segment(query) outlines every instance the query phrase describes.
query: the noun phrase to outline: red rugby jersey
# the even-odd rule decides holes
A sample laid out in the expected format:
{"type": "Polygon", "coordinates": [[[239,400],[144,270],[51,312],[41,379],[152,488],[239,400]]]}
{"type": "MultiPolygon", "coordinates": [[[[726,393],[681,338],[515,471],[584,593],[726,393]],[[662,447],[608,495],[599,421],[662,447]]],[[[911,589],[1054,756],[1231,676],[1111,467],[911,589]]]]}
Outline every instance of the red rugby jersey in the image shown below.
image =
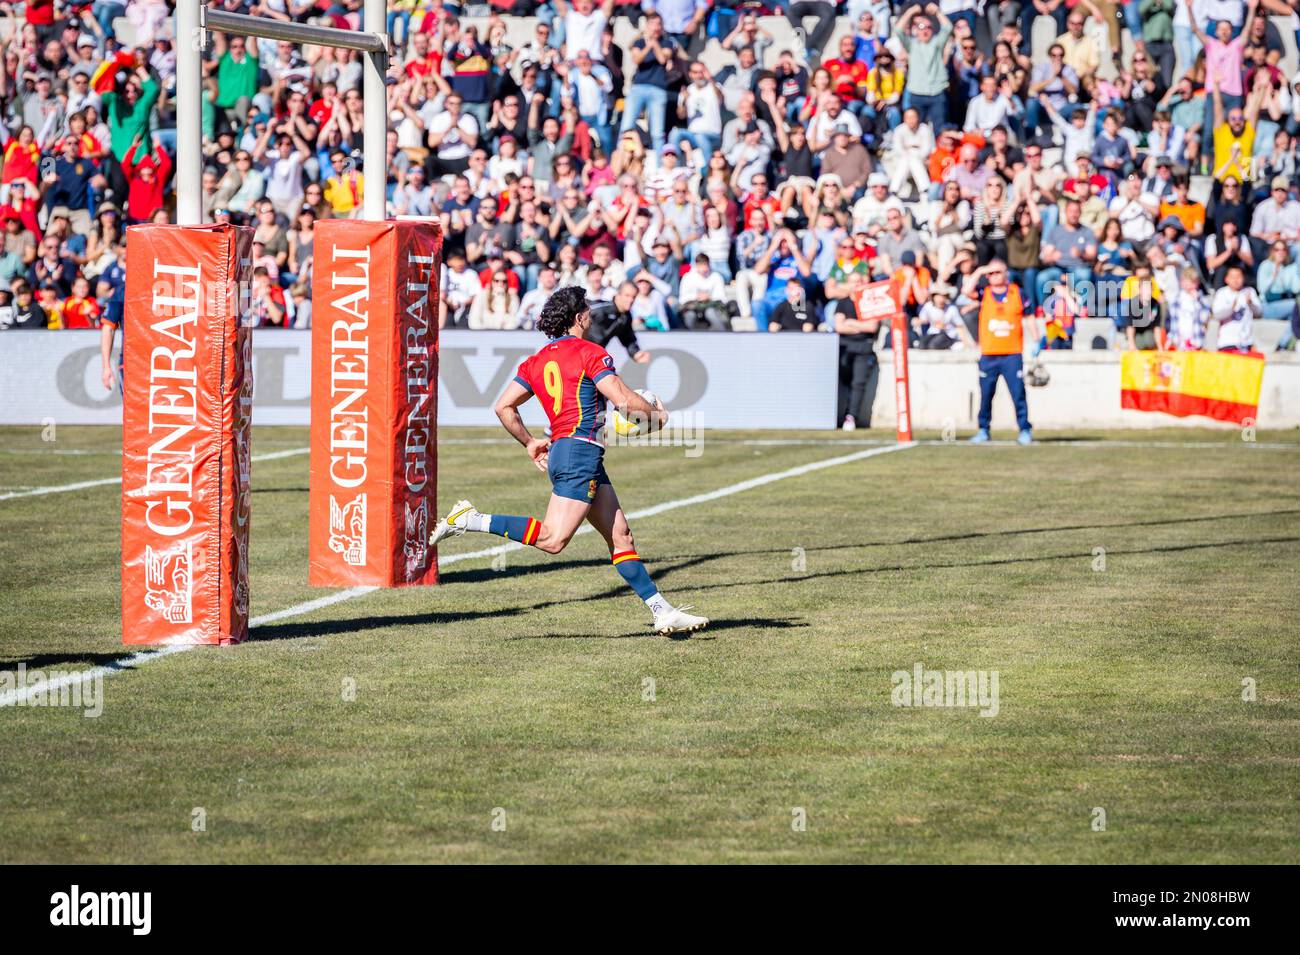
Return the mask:
{"type": "Polygon", "coordinates": [[[537,396],[549,420],[552,439],[571,437],[602,444],[601,432],[604,426],[606,400],[596,387],[601,378],[614,373],[613,360],[604,348],[596,343],[566,335],[548,342],[540,351],[520,364],[515,381],[537,396]]]}

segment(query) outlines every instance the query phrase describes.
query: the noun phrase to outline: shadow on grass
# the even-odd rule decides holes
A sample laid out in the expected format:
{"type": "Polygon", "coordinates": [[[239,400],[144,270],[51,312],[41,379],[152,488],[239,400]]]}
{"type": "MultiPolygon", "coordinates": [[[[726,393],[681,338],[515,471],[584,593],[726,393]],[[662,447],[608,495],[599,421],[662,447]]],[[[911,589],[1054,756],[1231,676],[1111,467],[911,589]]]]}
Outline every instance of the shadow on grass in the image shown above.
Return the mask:
{"type": "MultiPolygon", "coordinates": [[[[553,561],[508,566],[506,570],[498,571],[491,568],[472,568],[440,572],[439,581],[444,584],[477,583],[494,580],[502,580],[518,575],[582,568],[604,568],[613,570],[608,558],[584,559],[553,561]]],[[[662,573],[666,570],[681,570],[713,560],[718,556],[732,556],[733,552],[724,555],[715,554],[683,555],[679,557],[669,557],[655,560],[648,565],[653,574],[662,573]]],[[[613,593],[621,593],[625,589],[621,586],[614,589],[613,593]]]]}
{"type": "MultiPolygon", "coordinates": [[[[433,612],[404,615],[374,615],[343,620],[270,625],[252,630],[250,640],[260,641],[352,633],[394,626],[440,625],[489,618],[496,620],[565,605],[598,601],[626,594],[626,586],[620,583],[599,592],[543,601],[528,606],[478,611],[433,612]]],[[[718,580],[690,585],[686,593],[772,585],[788,587],[811,580],[869,575],[1032,564],[1068,560],[1093,560],[1092,549],[1084,551],[1001,558],[932,562],[876,564],[805,574],[787,574],[774,578],[718,580]]],[[[1300,536],[1260,537],[1222,541],[1107,550],[1108,558],[1154,554],[1169,554],[1228,547],[1300,542],[1300,536]]],[[[788,553],[785,548],[754,551],[735,550],[672,559],[658,563],[657,575],[663,579],[673,572],[721,558],[767,553],[788,553]]],[[[758,629],[805,627],[809,624],[778,618],[750,618],[713,621],[705,633],[737,628],[758,629]]],[[[627,639],[649,635],[643,630],[619,635],[575,634],[536,634],[503,638],[509,640],[576,639],[627,639]]],[[[606,564],[603,560],[526,565],[513,570],[517,573],[606,564]]],[[[853,544],[808,549],[826,551],[857,549],[866,545],[853,544]]],[[[683,634],[674,639],[712,639],[706,636],[683,634]]],[[[995,535],[954,535],[951,539],[995,535]]],[[[1178,523],[1174,520],[1142,523],[1178,523]]],[[[1135,524],[1103,526],[1139,526],[1135,524]]]]}
{"type": "Polygon", "coordinates": [[[250,630],[250,641],[257,642],[354,633],[397,626],[444,625],[489,618],[499,618],[517,615],[525,612],[529,608],[502,608],[488,611],[443,611],[401,615],[372,615],[338,620],[264,625],[250,630]]]}
{"type": "Polygon", "coordinates": [[[282,493],[309,493],[309,487],[252,487],[250,493],[257,494],[282,493]]]}
{"type": "Polygon", "coordinates": [[[142,646],[137,650],[124,650],[112,652],[87,652],[69,651],[65,653],[43,653],[9,659],[0,660],[0,670],[7,670],[23,665],[29,669],[53,669],[71,665],[82,664],[90,666],[111,666],[134,656],[140,652],[148,652],[150,648],[142,646]]]}
{"type": "MultiPolygon", "coordinates": [[[[823,552],[969,541],[994,538],[1012,538],[1049,533],[1168,526],[1265,517],[1269,518],[1300,514],[1299,508],[1261,512],[1249,512],[1179,517],[1115,523],[1092,523],[971,532],[885,540],[806,546],[804,552],[823,552]]],[[[448,584],[481,582],[521,575],[553,572],[581,567],[607,567],[609,560],[602,558],[548,561],[508,566],[506,571],[496,571],[489,568],[469,568],[447,571],[440,574],[440,581],[448,584]]],[[[653,575],[682,570],[720,558],[777,554],[789,555],[791,547],[717,551],[707,554],[668,555],[652,559],[648,566],[653,575]]],[[[618,587],[612,593],[622,592],[618,587]]]]}
{"type": "MultiPolygon", "coordinates": [[[[713,619],[705,630],[672,634],[667,638],[673,640],[708,640],[715,639],[711,634],[717,631],[738,629],[763,630],[806,628],[811,626],[800,619],[782,618],[713,619]]],[[[503,639],[509,642],[525,640],[614,639],[654,638],[659,636],[645,629],[621,634],[605,634],[553,633],[511,636],[503,639]]]]}
{"type": "MultiPolygon", "coordinates": [[[[692,585],[690,592],[724,589],[740,586],[762,586],[771,584],[792,585],[813,579],[898,572],[927,571],[1039,563],[1063,560],[1093,560],[1094,554],[1090,551],[980,560],[905,564],[875,565],[814,573],[794,574],[765,579],[722,581],[692,585]]],[[[1182,552],[1227,547],[1300,542],[1300,536],[1258,538],[1129,549],[1107,549],[1107,559],[1124,556],[1182,552]]]]}

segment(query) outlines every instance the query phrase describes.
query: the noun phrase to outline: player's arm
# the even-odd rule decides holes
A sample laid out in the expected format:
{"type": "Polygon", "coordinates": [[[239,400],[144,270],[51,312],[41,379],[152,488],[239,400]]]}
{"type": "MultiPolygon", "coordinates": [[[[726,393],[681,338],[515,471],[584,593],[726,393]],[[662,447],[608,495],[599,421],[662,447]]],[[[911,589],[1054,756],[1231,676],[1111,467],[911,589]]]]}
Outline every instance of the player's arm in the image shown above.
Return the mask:
{"type": "Polygon", "coordinates": [[[641,396],[627,386],[617,374],[606,374],[596,384],[597,389],[626,417],[641,416],[644,420],[657,422],[655,430],[661,429],[667,421],[668,414],[661,401],[654,407],[641,396]]]}
{"type": "Polygon", "coordinates": [[[113,323],[105,321],[101,323],[100,349],[101,353],[101,380],[104,387],[111,392],[115,378],[112,360],[112,352],[116,327],[113,323]]]}
{"type": "Polygon", "coordinates": [[[550,439],[534,437],[523,422],[518,408],[532,397],[533,392],[515,380],[511,382],[496,403],[494,410],[506,431],[525,448],[539,470],[546,471],[546,457],[550,444],[550,439]]]}

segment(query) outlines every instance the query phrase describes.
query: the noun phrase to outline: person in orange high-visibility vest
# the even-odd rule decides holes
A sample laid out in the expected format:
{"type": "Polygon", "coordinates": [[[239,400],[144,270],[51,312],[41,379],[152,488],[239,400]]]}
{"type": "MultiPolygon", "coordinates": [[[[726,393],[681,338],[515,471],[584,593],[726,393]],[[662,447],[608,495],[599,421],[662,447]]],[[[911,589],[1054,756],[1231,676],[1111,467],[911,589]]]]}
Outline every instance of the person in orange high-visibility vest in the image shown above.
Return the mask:
{"type": "Polygon", "coordinates": [[[973,444],[989,442],[993,399],[999,378],[1005,379],[1016,409],[1020,445],[1030,444],[1032,439],[1023,374],[1024,324],[1028,323],[1032,355],[1038,354],[1040,333],[1034,315],[1026,313],[1019,288],[1009,281],[1006,262],[994,258],[989,264],[973,271],[963,284],[963,294],[979,301],[979,342],[981,353],[979,364],[981,397],[977,434],[970,439],[973,444]]]}

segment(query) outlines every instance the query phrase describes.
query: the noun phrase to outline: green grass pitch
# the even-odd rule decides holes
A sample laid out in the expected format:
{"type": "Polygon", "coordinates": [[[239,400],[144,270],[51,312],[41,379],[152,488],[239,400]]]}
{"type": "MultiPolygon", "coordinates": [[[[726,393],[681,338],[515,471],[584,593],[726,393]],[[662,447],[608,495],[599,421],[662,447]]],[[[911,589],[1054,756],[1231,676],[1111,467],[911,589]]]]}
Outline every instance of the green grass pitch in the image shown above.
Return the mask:
{"type": "MultiPolygon", "coordinates": [[[[1034,448],[927,443],[783,479],[632,521],[639,551],[666,595],[713,617],[712,627],[688,640],[651,637],[648,612],[617,577],[596,534],[582,535],[557,559],[529,550],[451,563],[440,587],[376,592],[259,626],[245,646],[184,652],[106,677],[101,717],[68,708],[0,708],[0,862],[1257,862],[1300,862],[1300,681],[1297,674],[1300,435],[1262,432],[1252,445],[1232,431],[1165,431],[1045,436],[1034,448]],[[893,706],[893,673],[915,668],[998,673],[998,709],[893,706]]],[[[120,660],[118,485],[0,500],[0,668],[82,669],[120,660]]],[[[631,513],[868,448],[872,434],[709,432],[698,458],[672,448],[611,448],[606,463],[631,513]]],[[[306,587],[307,456],[294,453],[253,465],[253,614],[269,614],[330,593],[306,587]]],[[[486,511],[542,516],[549,488],[520,450],[490,431],[444,430],[439,464],[441,506],[467,496],[486,511]]],[[[120,435],[116,430],[64,427],[50,443],[38,428],[0,428],[0,494],[117,476],[120,435]]],[[[304,429],[257,428],[255,454],[305,448],[304,429]]],[[[483,534],[445,544],[444,557],[500,543],[483,534]]]]}

